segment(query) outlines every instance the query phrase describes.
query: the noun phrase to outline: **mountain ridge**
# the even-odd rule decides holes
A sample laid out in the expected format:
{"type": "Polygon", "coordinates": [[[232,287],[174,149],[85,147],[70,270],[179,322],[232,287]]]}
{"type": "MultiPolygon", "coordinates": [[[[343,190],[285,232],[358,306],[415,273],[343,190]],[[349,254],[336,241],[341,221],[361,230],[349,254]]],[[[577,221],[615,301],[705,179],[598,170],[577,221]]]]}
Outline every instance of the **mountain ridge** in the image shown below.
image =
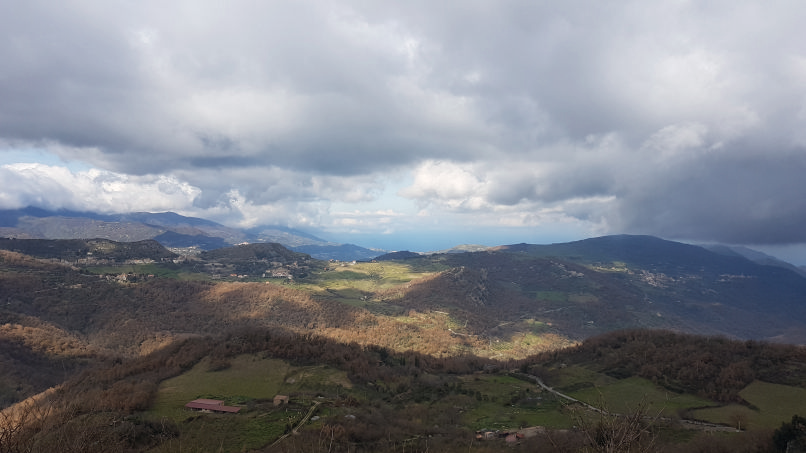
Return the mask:
{"type": "MultiPolygon", "coordinates": [[[[646,236],[617,235],[551,245],[517,244],[497,247],[487,251],[458,254],[426,255],[395,253],[375,258],[380,262],[396,259],[419,266],[439,262],[450,267],[466,269],[463,275],[476,274],[467,283],[469,287],[451,297],[459,303],[464,300],[477,300],[464,308],[470,314],[486,311],[481,297],[506,302],[506,306],[495,308],[502,313],[518,313],[522,316],[540,319],[542,313],[554,312],[551,322],[579,338],[615,329],[635,327],[662,328],[704,334],[798,342],[806,342],[803,330],[806,323],[806,278],[793,270],[778,266],[757,263],[742,256],[726,256],[697,246],[646,236]]],[[[422,299],[428,300],[428,294],[452,287],[451,278],[441,276],[422,292],[422,299]]]]}
{"type": "MultiPolygon", "coordinates": [[[[73,211],[64,209],[51,210],[30,206],[25,208],[0,210],[0,237],[35,239],[93,239],[98,238],[124,242],[153,239],[178,253],[194,253],[244,243],[278,243],[318,259],[347,261],[372,259],[383,255],[387,251],[350,244],[333,242],[304,231],[279,225],[263,225],[242,229],[229,227],[207,219],[185,216],[172,212],[151,213],[139,212],[112,214],[73,211]]],[[[806,276],[806,270],[772,256],[744,247],[713,244],[709,245],[693,245],[725,255],[740,255],[758,263],[787,268],[806,276]]],[[[444,250],[425,252],[410,252],[420,254],[466,253],[507,248],[515,251],[527,244],[518,244],[491,246],[460,244],[444,250]]],[[[564,247],[563,256],[569,257],[568,250],[573,250],[576,243],[596,238],[589,238],[561,244],[528,244],[532,254],[542,249],[556,251],[564,247]]],[[[611,243],[621,237],[643,237],[634,235],[609,235],[611,243]]]]}
{"type": "Polygon", "coordinates": [[[334,243],[297,229],[276,225],[263,225],[245,229],[232,228],[207,219],[185,216],[172,212],[151,213],[147,212],[138,212],[118,214],[104,214],[63,210],[53,211],[35,207],[0,210],[0,236],[24,239],[93,239],[97,238],[125,242],[153,239],[167,247],[192,252],[208,250],[244,243],[280,243],[290,248],[303,247],[303,253],[310,253],[322,259],[358,260],[369,259],[381,253],[355,245],[334,243]]]}

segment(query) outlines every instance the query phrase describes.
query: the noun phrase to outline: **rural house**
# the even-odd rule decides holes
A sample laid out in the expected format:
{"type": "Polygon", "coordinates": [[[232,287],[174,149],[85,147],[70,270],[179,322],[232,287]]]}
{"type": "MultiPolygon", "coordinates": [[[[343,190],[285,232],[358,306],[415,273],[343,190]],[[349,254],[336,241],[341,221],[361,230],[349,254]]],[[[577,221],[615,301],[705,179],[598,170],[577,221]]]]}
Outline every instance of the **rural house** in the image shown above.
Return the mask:
{"type": "Polygon", "coordinates": [[[240,411],[241,407],[225,406],[224,401],[208,399],[196,399],[186,404],[185,407],[194,410],[206,412],[227,413],[236,413],[240,411]]]}

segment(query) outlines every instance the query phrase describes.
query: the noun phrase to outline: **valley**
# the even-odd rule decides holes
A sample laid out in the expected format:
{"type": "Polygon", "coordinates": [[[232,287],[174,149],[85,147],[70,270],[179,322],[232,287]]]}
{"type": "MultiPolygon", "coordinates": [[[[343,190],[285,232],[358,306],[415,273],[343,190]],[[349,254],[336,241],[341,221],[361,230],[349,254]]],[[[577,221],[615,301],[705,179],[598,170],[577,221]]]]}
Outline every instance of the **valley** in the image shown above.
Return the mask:
{"type": "Polygon", "coordinates": [[[458,450],[498,451],[511,433],[522,450],[578,451],[591,443],[588,434],[625,418],[612,414],[641,414],[637,442],[655,445],[655,451],[691,451],[697,445],[743,446],[748,451],[772,451],[772,431],[806,410],[801,396],[806,376],[806,350],[793,344],[803,331],[803,277],[792,271],[654,238],[619,236],[593,239],[549,248],[519,245],[466,253],[380,256],[371,261],[318,260],[276,244],[239,245],[184,256],[172,254],[154,242],[130,243],[53,240],[5,240],[0,256],[0,340],[3,344],[0,389],[5,424],[20,428],[11,441],[37,452],[56,441],[77,443],[74,451],[207,451],[212,443],[220,451],[397,451],[458,450]],[[237,414],[189,413],[183,404],[202,397],[242,408],[237,414]],[[548,386],[565,395],[606,411],[598,413],[547,390],[548,386]],[[495,432],[493,441],[475,441],[476,433],[495,432]],[[275,395],[289,395],[288,406],[272,404],[275,395]],[[29,414],[25,422],[14,425],[14,413],[29,414]],[[701,432],[728,431],[715,440],[701,432]],[[96,450],[84,441],[98,438],[96,450]]]}

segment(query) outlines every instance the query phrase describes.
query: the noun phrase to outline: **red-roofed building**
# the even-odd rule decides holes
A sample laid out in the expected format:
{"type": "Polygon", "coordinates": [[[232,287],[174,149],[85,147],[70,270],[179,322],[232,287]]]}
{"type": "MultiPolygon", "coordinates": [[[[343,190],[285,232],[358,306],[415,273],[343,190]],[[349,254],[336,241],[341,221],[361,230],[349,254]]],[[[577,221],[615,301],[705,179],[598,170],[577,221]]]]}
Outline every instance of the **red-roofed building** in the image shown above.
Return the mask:
{"type": "Polygon", "coordinates": [[[239,407],[225,406],[221,400],[203,399],[197,399],[186,404],[185,407],[192,410],[216,412],[219,413],[237,413],[241,408],[239,407]]]}

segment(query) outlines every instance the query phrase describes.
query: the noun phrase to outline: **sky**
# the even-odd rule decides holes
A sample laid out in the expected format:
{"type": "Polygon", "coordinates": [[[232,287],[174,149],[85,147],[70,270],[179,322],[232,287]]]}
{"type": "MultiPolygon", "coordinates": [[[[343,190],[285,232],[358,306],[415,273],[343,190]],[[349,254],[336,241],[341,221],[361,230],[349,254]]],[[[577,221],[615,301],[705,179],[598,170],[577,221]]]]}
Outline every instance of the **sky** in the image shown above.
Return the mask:
{"type": "Polygon", "coordinates": [[[539,1],[531,0],[361,1],[46,1],[0,2],[0,208],[38,207],[100,212],[171,211],[240,227],[273,223],[315,232],[326,239],[391,250],[439,250],[459,244],[551,243],[609,234],[649,234],[674,240],[745,245],[806,265],[806,43],[802,30],[806,4],[799,1],[539,1]]]}

